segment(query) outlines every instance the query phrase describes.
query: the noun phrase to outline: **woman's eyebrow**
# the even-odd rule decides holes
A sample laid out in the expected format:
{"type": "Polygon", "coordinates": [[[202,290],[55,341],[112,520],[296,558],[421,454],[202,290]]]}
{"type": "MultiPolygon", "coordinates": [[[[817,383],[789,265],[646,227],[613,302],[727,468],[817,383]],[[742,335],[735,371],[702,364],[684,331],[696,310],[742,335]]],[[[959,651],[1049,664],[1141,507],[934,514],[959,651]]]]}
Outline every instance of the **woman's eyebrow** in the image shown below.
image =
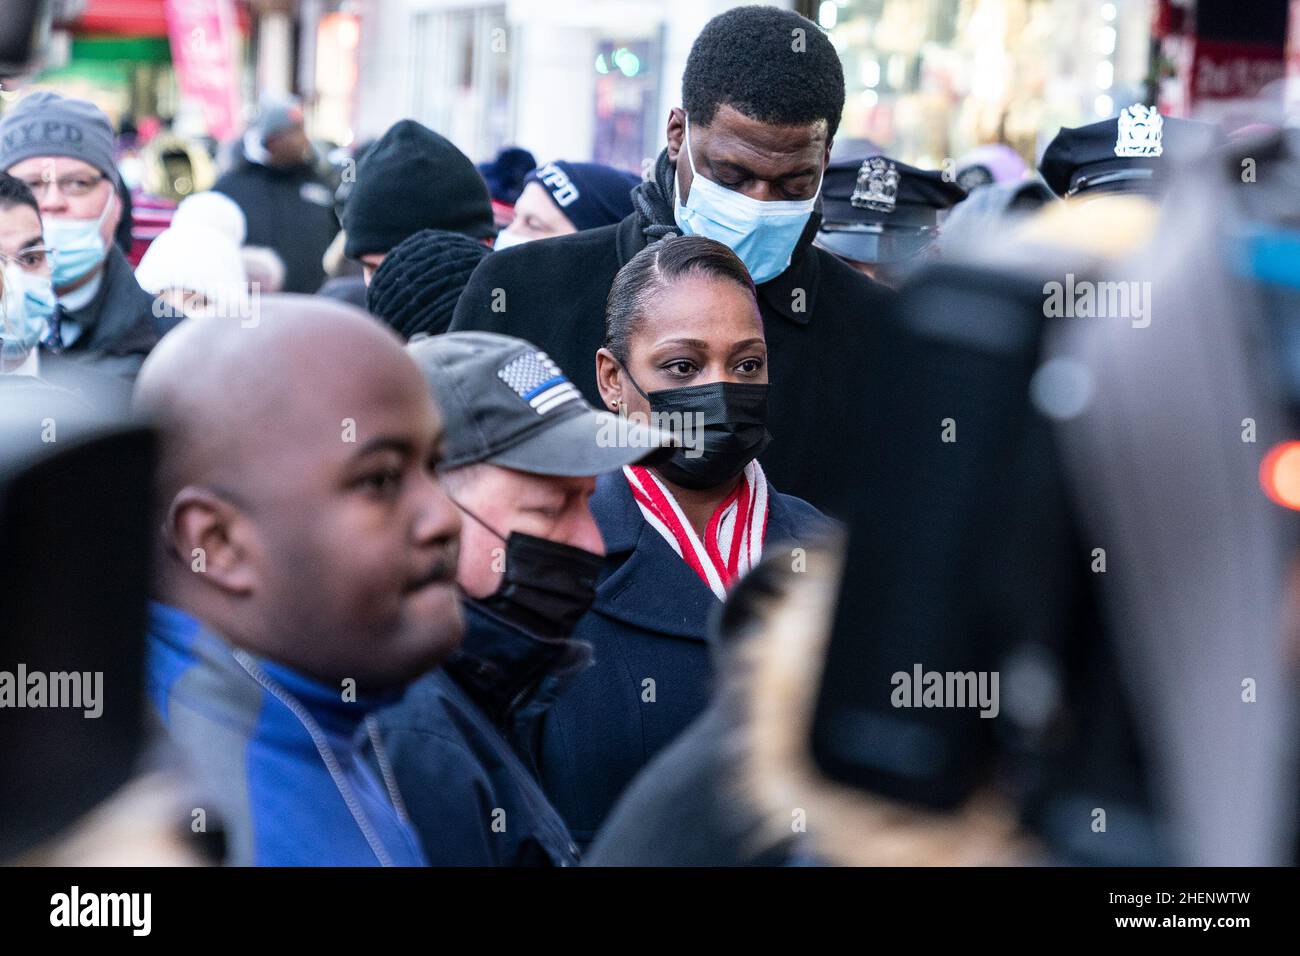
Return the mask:
{"type": "Polygon", "coordinates": [[[654,348],[657,349],[670,346],[683,346],[707,351],[709,347],[708,343],[698,339],[683,338],[679,339],[671,339],[662,341],[655,344],[654,348]]]}

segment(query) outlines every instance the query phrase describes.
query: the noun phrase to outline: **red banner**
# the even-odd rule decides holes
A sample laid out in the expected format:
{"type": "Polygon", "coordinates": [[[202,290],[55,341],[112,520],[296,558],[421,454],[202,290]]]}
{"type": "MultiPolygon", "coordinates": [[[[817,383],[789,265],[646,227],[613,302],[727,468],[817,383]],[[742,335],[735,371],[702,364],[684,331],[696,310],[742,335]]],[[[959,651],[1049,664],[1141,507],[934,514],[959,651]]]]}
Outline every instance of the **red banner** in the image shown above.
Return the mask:
{"type": "Polygon", "coordinates": [[[239,131],[239,76],[236,55],[236,31],[233,0],[166,0],[166,11],[173,64],[182,96],[201,104],[209,133],[219,140],[229,139],[239,131]]]}

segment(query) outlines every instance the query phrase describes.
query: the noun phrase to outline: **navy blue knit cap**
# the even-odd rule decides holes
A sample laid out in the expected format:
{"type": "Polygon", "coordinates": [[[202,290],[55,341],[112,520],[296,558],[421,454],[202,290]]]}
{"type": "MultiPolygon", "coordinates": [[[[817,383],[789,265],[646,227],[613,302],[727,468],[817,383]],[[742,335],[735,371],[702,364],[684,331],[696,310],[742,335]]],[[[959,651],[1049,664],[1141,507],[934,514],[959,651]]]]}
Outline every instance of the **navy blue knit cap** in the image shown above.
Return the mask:
{"type": "Polygon", "coordinates": [[[632,212],[631,190],[642,181],[636,175],[601,164],[553,161],[531,172],[525,180],[525,184],[536,181],[546,190],[559,209],[579,231],[617,223],[632,212]]]}

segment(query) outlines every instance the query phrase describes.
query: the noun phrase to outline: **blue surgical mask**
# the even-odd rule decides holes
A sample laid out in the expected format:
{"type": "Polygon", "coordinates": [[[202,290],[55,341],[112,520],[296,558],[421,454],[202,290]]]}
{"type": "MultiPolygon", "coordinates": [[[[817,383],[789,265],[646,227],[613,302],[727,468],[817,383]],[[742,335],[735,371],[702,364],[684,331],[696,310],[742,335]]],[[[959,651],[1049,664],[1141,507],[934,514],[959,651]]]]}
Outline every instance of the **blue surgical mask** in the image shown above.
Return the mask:
{"type": "Polygon", "coordinates": [[[115,195],[110,195],[100,215],[95,219],[45,218],[43,225],[45,242],[53,250],[52,269],[52,280],[54,288],[63,289],[90,274],[103,262],[107,251],[107,246],[101,234],[101,229],[116,199],[115,195]]]}
{"type": "Polygon", "coordinates": [[[26,272],[11,262],[4,269],[4,289],[0,310],[0,369],[10,370],[21,364],[40,341],[55,307],[55,299],[49,278],[26,272]]]}
{"type": "Polygon", "coordinates": [[[795,248],[814,209],[822,181],[811,199],[794,201],[759,201],[699,176],[691,152],[687,115],[684,148],[693,176],[686,205],[675,196],[674,211],[676,223],[684,234],[701,236],[719,241],[731,248],[744,263],[755,283],[760,284],[778,276],[789,266],[795,248]]]}

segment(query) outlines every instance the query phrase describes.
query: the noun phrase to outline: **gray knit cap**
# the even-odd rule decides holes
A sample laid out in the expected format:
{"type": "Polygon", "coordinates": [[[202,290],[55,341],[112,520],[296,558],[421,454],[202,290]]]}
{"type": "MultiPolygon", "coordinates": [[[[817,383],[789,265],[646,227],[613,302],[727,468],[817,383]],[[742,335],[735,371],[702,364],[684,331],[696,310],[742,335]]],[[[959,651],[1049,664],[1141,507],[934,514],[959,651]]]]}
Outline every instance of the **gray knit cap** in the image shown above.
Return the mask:
{"type": "Polygon", "coordinates": [[[114,156],[114,133],[106,114],[90,101],[67,98],[49,91],[36,91],[24,97],[0,118],[0,170],[8,170],[18,163],[33,157],[46,156],[64,156],[84,161],[102,171],[115,185],[120,183],[114,156]]]}

